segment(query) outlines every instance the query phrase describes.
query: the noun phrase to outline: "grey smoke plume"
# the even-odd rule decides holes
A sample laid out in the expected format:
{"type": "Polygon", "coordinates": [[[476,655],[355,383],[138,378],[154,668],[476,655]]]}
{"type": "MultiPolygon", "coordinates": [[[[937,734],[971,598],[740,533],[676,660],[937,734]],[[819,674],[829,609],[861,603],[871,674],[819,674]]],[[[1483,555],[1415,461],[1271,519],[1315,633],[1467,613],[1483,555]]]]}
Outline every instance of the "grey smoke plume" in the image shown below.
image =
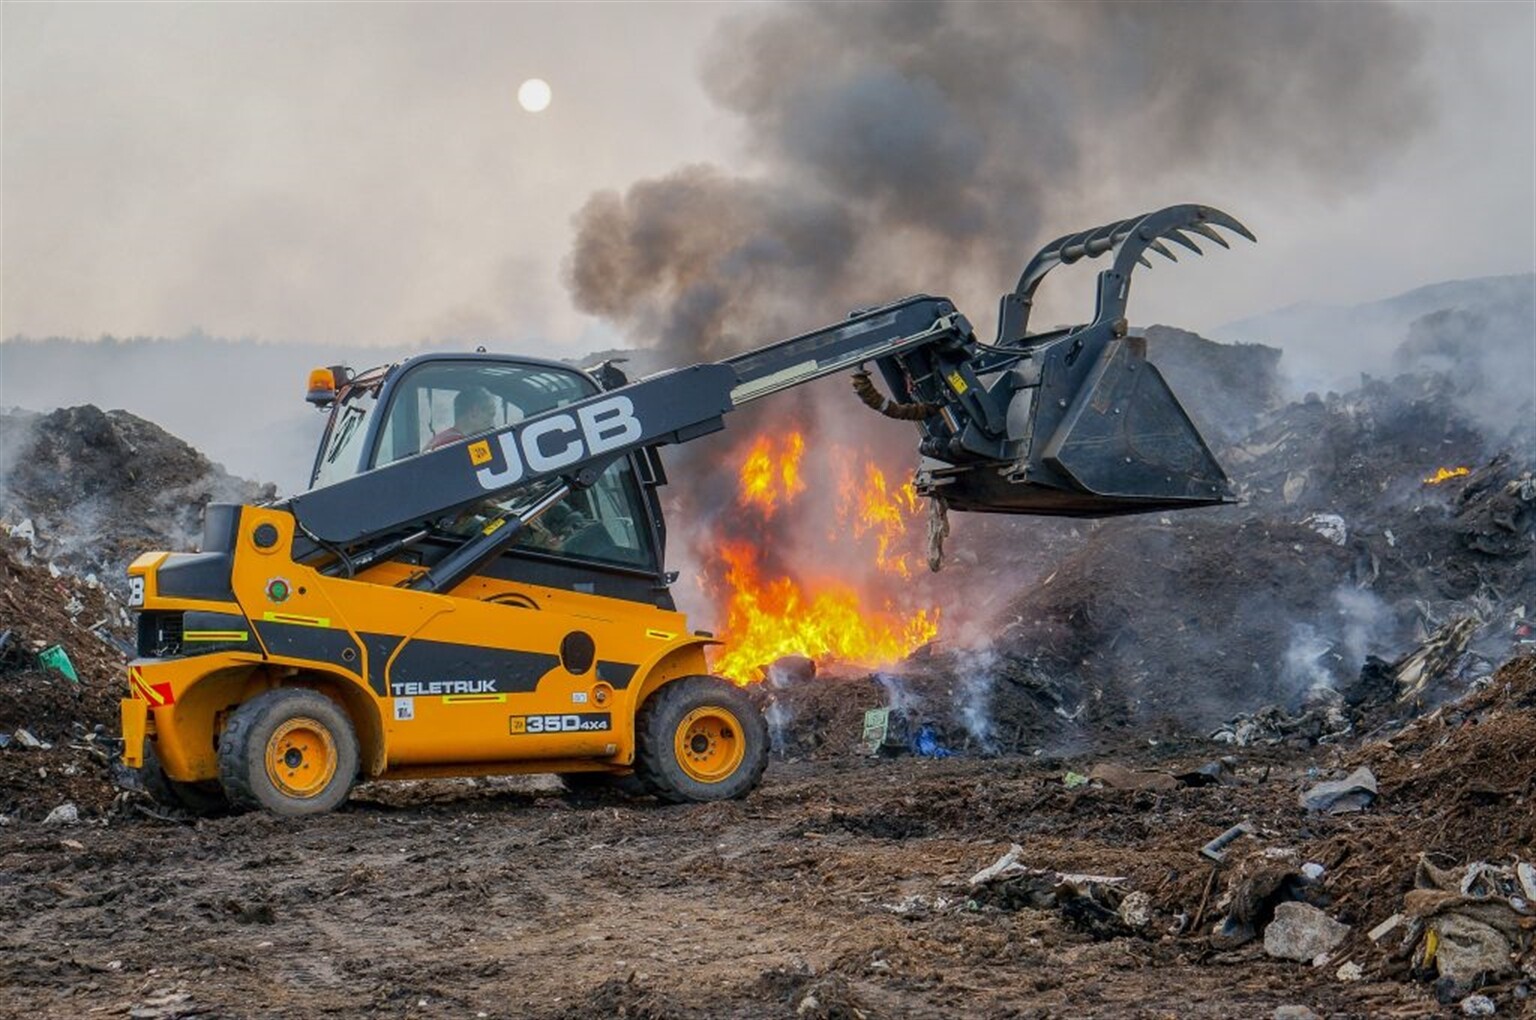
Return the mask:
{"type": "MultiPolygon", "coordinates": [[[[919,289],[951,296],[973,316],[983,317],[1049,227],[1079,229],[1140,210],[1123,208],[1119,195],[1157,181],[1170,202],[1208,197],[1191,189],[1208,176],[1242,174],[1285,189],[1324,190],[1366,177],[1422,125],[1427,104],[1418,66],[1421,32],[1404,9],[1385,5],[860,3],[783,5],[752,10],[722,29],[704,64],[704,81],[716,103],[737,118],[760,173],[740,177],[700,164],[592,197],[579,212],[566,278],[577,307],[614,323],[674,364],[710,359],[837,320],[851,309],[895,299],[919,289]]],[[[766,521],[736,512],[729,472],[694,469],[684,518],[700,523],[680,541],[683,562],[711,575],[720,537],[749,539],[789,575],[827,565],[826,508],[811,499],[766,521]]],[[[811,452],[853,436],[889,477],[908,478],[914,457],[911,430],[878,426],[848,399],[808,397],[736,416],[724,442],[742,444],[758,427],[780,431],[791,421],[805,432],[811,452]]],[[[718,439],[674,454],[692,462],[733,463],[718,439]]]]}
{"type": "Polygon", "coordinates": [[[951,294],[966,308],[984,308],[1021,267],[1027,245],[1051,224],[1084,226],[1131,212],[1114,201],[1129,183],[1166,182],[1171,200],[1187,200],[1186,183],[1213,172],[1271,179],[1277,188],[1317,190],[1345,187],[1368,175],[1422,125],[1429,105],[1417,66],[1421,33],[1406,10],[1386,5],[905,3],[785,5],[743,15],[721,32],[705,64],[705,82],[716,102],[736,115],[764,172],[748,179],[697,165],[592,198],[577,216],[578,235],[566,275],[578,306],[622,325],[640,342],[660,344],[687,361],[821,323],[853,306],[888,300],[916,288],[951,294]]]}

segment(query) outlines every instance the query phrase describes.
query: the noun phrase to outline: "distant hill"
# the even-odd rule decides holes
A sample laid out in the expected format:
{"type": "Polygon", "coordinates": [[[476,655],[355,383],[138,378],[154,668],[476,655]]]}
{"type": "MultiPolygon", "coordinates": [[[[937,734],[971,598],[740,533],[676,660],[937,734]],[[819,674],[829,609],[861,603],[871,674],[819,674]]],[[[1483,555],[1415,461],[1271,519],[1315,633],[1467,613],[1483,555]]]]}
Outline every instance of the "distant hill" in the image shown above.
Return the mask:
{"type": "MultiPolygon", "coordinates": [[[[303,401],[308,372],[316,366],[344,362],[358,369],[391,362],[430,349],[473,349],[465,346],[348,348],[318,343],[277,343],[192,336],[173,339],[143,337],[86,341],[63,338],[12,338],[0,344],[0,405],[43,411],[88,404],[105,409],[124,409],[194,443],[208,457],[240,475],[273,480],[285,494],[305,488],[324,417],[303,401]]],[[[626,352],[607,352],[604,356],[625,356],[626,352]]]]}
{"type": "Polygon", "coordinates": [[[1413,322],[1433,313],[1450,310],[1479,313],[1485,320],[1479,344],[1488,355],[1506,360],[1509,371],[1524,371],[1526,381],[1536,377],[1536,273],[1442,282],[1421,287],[1393,297],[1352,305],[1301,303],[1225,324],[1210,331],[1210,338],[1226,342],[1259,342],[1281,347],[1285,353],[1285,370],[1300,389],[1322,389],[1353,386],[1359,372],[1380,376],[1393,371],[1387,359],[1408,337],[1413,322]]]}

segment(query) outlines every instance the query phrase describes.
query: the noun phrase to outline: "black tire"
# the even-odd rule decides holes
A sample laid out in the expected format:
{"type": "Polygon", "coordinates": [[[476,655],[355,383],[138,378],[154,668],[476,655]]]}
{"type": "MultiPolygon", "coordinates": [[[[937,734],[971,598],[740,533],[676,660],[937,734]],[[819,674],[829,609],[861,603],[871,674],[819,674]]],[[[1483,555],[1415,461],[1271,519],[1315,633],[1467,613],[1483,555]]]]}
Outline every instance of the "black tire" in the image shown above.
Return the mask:
{"type": "Polygon", "coordinates": [[[759,785],[769,757],[768,727],[759,708],[739,687],[714,677],[694,676],[669,682],[649,697],[641,707],[636,718],[637,744],[635,771],[648,790],[668,803],[711,802],[744,797],[759,785]],[[679,755],[679,743],[684,744],[683,759],[679,755]]]}
{"type": "Polygon", "coordinates": [[[359,760],[358,742],[351,722],[344,710],[327,696],[311,690],[291,688],[268,691],[239,706],[231,714],[219,740],[220,783],[231,804],[243,808],[263,808],[279,816],[292,817],[328,813],[345,801],[357,777],[359,760]]]}
{"type": "Polygon", "coordinates": [[[644,797],[650,792],[634,773],[597,772],[560,773],[559,777],[567,792],[566,797],[574,802],[600,802],[618,797],[623,798],[644,797]]]}
{"type": "Polygon", "coordinates": [[[165,773],[152,743],[146,740],[143,765],[138,771],[145,790],[158,803],[166,807],[182,810],[199,817],[214,817],[229,811],[230,803],[218,781],[212,780],[188,783],[170,779],[165,773]]]}

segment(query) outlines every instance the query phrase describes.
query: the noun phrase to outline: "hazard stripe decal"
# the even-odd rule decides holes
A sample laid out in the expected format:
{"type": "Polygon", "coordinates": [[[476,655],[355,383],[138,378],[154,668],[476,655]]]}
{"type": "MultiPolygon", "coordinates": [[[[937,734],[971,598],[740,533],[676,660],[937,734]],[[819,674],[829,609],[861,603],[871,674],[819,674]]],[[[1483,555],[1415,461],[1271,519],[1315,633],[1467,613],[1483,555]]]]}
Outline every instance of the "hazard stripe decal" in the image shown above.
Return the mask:
{"type": "Polygon", "coordinates": [[[139,668],[131,668],[129,673],[130,685],[135,695],[148,702],[152,708],[166,707],[174,703],[175,699],[173,687],[168,682],[151,685],[144,680],[139,668]]]}

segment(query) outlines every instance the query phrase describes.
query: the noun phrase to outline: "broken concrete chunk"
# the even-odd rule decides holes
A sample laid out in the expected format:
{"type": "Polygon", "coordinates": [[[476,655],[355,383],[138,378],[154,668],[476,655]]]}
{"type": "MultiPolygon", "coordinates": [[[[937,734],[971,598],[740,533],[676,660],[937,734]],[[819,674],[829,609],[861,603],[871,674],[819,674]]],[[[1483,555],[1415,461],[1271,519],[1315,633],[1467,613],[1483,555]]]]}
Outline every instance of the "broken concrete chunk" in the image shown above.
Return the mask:
{"type": "Polygon", "coordinates": [[[1264,929],[1264,948],[1266,953],[1275,958],[1309,962],[1332,951],[1347,937],[1351,927],[1334,920],[1321,910],[1308,904],[1293,901],[1279,904],[1275,909],[1275,919],[1264,929]]]}
{"type": "Polygon", "coordinates": [[[1469,996],[1461,1001],[1461,1011],[1464,1015],[1473,1016],[1490,1016],[1495,1014],[1496,1006],[1493,1000],[1485,995],[1478,994],[1469,996]]]}
{"type": "Polygon", "coordinates": [[[44,824],[77,824],[79,820],[78,808],[71,802],[66,802],[53,809],[44,819],[44,824]]]}
{"type": "Polygon", "coordinates": [[[1300,795],[1300,804],[1309,811],[1325,811],[1330,814],[1338,814],[1362,810],[1376,799],[1378,792],[1376,778],[1369,768],[1361,767],[1341,780],[1318,784],[1300,795]]]}
{"type": "Polygon", "coordinates": [[[1364,975],[1363,968],[1358,962],[1348,961],[1340,965],[1336,972],[1336,976],[1339,980],[1347,982],[1354,982],[1362,980],[1364,975]]]}
{"type": "Polygon", "coordinates": [[[1117,912],[1121,920],[1127,927],[1137,930],[1145,929],[1150,923],[1152,918],[1152,902],[1149,893],[1138,890],[1127,894],[1118,907],[1117,912]]]}

